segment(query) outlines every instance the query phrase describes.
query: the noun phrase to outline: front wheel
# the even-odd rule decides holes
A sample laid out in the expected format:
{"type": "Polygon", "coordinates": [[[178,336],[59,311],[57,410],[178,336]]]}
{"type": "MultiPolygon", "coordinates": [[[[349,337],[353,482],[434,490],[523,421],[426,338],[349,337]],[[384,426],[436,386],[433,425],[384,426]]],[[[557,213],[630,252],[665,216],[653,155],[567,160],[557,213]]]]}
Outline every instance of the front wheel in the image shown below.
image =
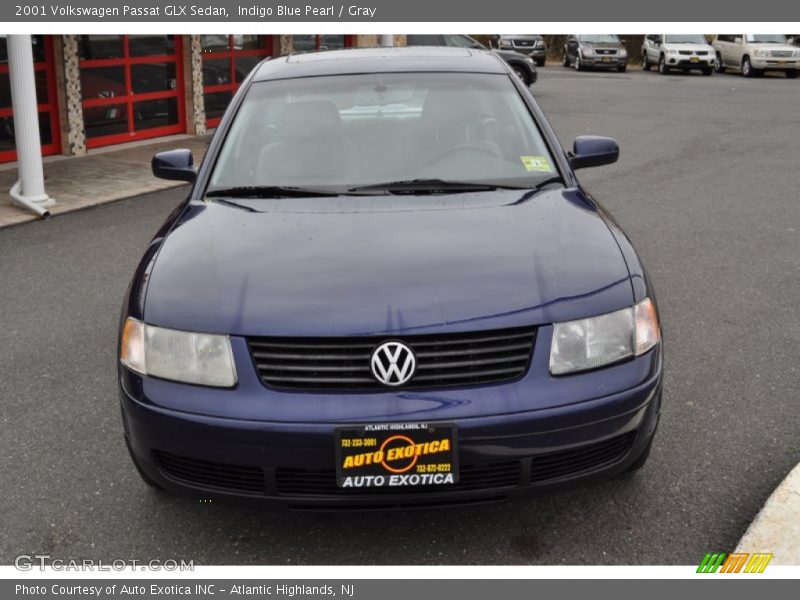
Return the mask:
{"type": "Polygon", "coordinates": [[[786,77],[790,79],[796,79],[798,76],[798,71],[796,70],[788,70],[790,71],[786,71],[786,77]]]}
{"type": "Polygon", "coordinates": [[[742,61],[741,68],[741,72],[744,77],[756,77],[756,72],[752,65],[749,57],[745,56],[742,61]]]}
{"type": "Polygon", "coordinates": [[[723,66],[720,53],[716,53],[716,59],[714,67],[714,69],[717,73],[721,74],[725,73],[725,67],[723,66]]]}
{"type": "Polygon", "coordinates": [[[544,67],[546,63],[546,58],[536,59],[536,65],[539,67],[544,67]]]}
{"type": "Polygon", "coordinates": [[[645,71],[650,71],[652,66],[650,62],[648,57],[647,52],[644,52],[642,58],[642,69],[645,71]]]}
{"type": "Polygon", "coordinates": [[[710,76],[713,74],[714,70],[711,68],[707,68],[702,70],[702,72],[704,76],[710,76]]]}
{"type": "Polygon", "coordinates": [[[577,56],[576,54],[575,65],[575,70],[578,71],[582,71],[584,68],[581,59],[580,54],[578,54],[577,56]]]}
{"type": "Polygon", "coordinates": [[[622,65],[617,67],[617,71],[621,73],[622,73],[626,72],[627,66],[628,65],[622,65]]]}
{"type": "Polygon", "coordinates": [[[513,66],[512,68],[514,72],[527,87],[529,85],[528,81],[527,74],[521,67],[517,66],[513,66]]]}
{"type": "Polygon", "coordinates": [[[658,67],[658,71],[661,75],[665,75],[667,74],[669,70],[667,66],[665,57],[663,54],[659,59],[658,67]]]}
{"type": "Polygon", "coordinates": [[[570,62],[569,57],[565,49],[563,56],[562,65],[562,66],[567,68],[570,67],[570,62]]]}

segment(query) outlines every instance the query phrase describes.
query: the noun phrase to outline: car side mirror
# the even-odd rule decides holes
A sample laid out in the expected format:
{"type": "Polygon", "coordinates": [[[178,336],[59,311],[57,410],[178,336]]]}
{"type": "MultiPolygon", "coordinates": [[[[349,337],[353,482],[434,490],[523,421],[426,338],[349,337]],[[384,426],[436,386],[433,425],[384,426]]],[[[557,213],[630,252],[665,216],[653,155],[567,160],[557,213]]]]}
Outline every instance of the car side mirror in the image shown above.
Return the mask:
{"type": "Polygon", "coordinates": [[[156,153],[153,157],[151,163],[152,172],[156,177],[169,180],[177,180],[181,181],[192,182],[196,179],[197,173],[193,165],[193,157],[192,152],[188,149],[175,149],[156,153]]]}
{"type": "Polygon", "coordinates": [[[614,163],[618,160],[619,154],[619,147],[617,142],[612,138],[597,136],[579,136],[574,140],[572,153],[568,155],[570,165],[574,170],[583,168],[600,166],[614,163]]]}

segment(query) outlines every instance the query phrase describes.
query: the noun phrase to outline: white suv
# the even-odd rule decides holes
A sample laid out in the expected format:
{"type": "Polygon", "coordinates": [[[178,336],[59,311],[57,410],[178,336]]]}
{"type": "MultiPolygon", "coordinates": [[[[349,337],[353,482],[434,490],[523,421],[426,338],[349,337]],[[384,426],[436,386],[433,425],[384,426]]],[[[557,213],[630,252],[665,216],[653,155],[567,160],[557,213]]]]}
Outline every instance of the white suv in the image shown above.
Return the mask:
{"type": "Polygon", "coordinates": [[[696,69],[702,71],[703,75],[712,75],[715,65],[715,51],[707,42],[704,36],[699,34],[650,34],[645,36],[645,40],[642,48],[642,66],[644,70],[650,70],[653,65],[657,65],[659,73],[666,74],[671,70],[676,69],[686,72],[696,69]]]}
{"type": "Polygon", "coordinates": [[[738,34],[717,36],[713,44],[717,56],[717,72],[723,72],[727,69],[738,69],[744,77],[751,77],[760,75],[767,71],[784,71],[788,78],[796,78],[800,67],[800,49],[788,44],[784,35],[778,34],[738,34]]]}

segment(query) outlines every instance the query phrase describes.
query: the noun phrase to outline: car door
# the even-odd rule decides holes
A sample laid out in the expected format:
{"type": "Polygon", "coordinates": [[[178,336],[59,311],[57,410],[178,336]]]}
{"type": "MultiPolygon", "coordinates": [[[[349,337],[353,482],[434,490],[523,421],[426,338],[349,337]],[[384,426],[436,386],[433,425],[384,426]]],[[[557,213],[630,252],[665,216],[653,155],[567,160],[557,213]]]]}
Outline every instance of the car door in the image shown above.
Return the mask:
{"type": "Polygon", "coordinates": [[[650,41],[648,45],[648,59],[652,64],[657,64],[659,60],[661,50],[661,46],[664,40],[664,36],[659,34],[660,35],[652,35],[650,41]]]}
{"type": "Polygon", "coordinates": [[[727,58],[727,64],[732,67],[739,68],[744,54],[744,34],[735,34],[732,40],[729,44],[729,48],[727,58]]]}

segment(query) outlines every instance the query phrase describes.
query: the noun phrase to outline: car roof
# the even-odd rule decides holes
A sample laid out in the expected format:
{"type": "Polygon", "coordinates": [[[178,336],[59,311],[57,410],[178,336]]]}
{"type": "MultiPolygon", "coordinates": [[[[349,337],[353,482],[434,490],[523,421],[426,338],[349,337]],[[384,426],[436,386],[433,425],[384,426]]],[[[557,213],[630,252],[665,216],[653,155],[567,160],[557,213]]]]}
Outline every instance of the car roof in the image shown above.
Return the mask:
{"type": "Polygon", "coordinates": [[[490,51],[466,48],[413,46],[414,47],[348,49],[292,54],[262,62],[254,76],[254,81],[333,75],[384,72],[443,72],[508,73],[503,61],[490,51]]]}

